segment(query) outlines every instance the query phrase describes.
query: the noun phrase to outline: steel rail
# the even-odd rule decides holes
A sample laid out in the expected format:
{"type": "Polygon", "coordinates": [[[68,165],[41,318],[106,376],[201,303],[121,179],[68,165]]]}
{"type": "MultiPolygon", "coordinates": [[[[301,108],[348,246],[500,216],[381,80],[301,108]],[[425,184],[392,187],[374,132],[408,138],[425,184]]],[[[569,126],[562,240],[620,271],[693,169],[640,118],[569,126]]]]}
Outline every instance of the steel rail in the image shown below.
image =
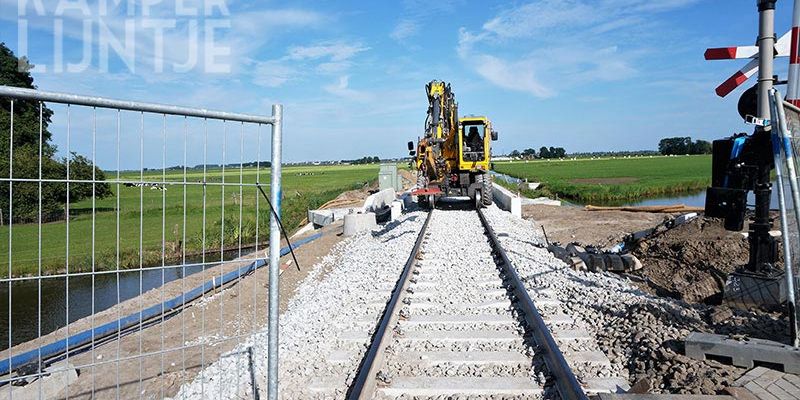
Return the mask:
{"type": "Polygon", "coordinates": [[[586,395],[548,328],[526,289],[516,270],[499,241],[494,231],[482,211],[478,209],[478,214],[489,238],[494,252],[501,258],[503,271],[508,279],[519,302],[518,307],[523,311],[525,320],[532,332],[535,343],[545,350],[544,358],[550,373],[555,379],[556,385],[562,399],[567,400],[588,400],[588,396],[586,395]]]}
{"type": "Polygon", "coordinates": [[[278,123],[276,116],[263,116],[217,111],[198,108],[193,108],[161,104],[129,101],[61,93],[51,92],[8,86],[0,86],[0,97],[6,97],[20,99],[87,106],[94,107],[155,113],[162,114],[195,117],[228,121],[232,121],[273,125],[278,123]]]}
{"type": "Polygon", "coordinates": [[[381,365],[384,350],[391,339],[393,331],[391,328],[396,322],[400,305],[410,280],[414,265],[434,210],[430,210],[407,260],[400,277],[397,282],[376,330],[373,335],[371,343],[358,369],[358,373],[349,387],[346,398],[351,400],[372,398],[375,388],[375,377],[381,365]]]}

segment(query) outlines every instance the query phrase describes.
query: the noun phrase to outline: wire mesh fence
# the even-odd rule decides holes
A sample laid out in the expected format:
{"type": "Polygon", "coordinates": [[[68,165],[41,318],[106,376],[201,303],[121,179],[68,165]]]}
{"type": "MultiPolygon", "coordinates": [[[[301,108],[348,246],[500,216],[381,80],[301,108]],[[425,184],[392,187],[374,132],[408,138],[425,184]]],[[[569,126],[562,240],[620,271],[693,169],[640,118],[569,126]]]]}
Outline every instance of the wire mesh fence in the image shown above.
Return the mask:
{"type": "MultiPolygon", "coordinates": [[[[277,295],[277,261],[279,238],[276,219],[260,186],[271,179],[271,199],[279,215],[281,106],[274,106],[270,116],[246,115],[0,87],[0,246],[2,278],[0,282],[0,398],[161,398],[174,395],[181,384],[190,380],[244,338],[266,331],[268,319],[277,327],[277,302],[268,299],[277,295]]],[[[277,330],[270,333],[270,346],[277,346],[277,330]]]]}
{"type": "Polygon", "coordinates": [[[800,181],[797,174],[800,166],[796,157],[800,148],[798,138],[791,132],[797,132],[800,127],[800,110],[785,102],[777,89],[770,89],[770,103],[773,149],[777,182],[776,189],[780,211],[780,218],[781,238],[783,245],[783,254],[785,281],[785,295],[788,306],[788,310],[792,343],[796,348],[800,343],[796,303],[798,295],[798,260],[800,256],[800,207],[800,181]]]}

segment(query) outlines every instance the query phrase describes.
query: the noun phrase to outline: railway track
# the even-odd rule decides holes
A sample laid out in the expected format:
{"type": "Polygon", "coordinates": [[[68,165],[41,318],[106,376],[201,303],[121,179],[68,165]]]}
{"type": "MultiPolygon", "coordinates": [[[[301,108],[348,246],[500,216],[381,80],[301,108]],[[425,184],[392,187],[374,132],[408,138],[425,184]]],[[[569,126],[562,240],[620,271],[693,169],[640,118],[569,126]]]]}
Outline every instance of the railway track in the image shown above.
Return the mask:
{"type": "Polygon", "coordinates": [[[401,275],[397,282],[347,395],[348,399],[453,397],[486,398],[538,398],[587,399],[585,395],[521,282],[482,211],[436,211],[429,213],[401,275]]]}

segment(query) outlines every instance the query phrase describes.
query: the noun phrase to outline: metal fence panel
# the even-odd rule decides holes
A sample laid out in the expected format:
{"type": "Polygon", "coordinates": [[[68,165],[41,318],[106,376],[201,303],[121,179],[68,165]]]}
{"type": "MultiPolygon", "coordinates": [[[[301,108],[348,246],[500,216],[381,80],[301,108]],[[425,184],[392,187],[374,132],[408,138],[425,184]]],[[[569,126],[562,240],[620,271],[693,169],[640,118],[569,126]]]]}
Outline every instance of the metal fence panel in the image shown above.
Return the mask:
{"type": "MultiPolygon", "coordinates": [[[[0,398],[162,398],[170,395],[244,338],[269,330],[270,349],[269,364],[277,366],[278,259],[281,249],[276,217],[280,214],[280,184],[282,107],[275,105],[270,116],[249,115],[4,87],[0,87],[0,141],[0,223],[0,250],[6,265],[0,265],[0,332],[3,336],[0,364],[0,398]],[[270,192],[276,213],[272,216],[260,189],[264,180],[271,179],[270,192]],[[262,140],[268,132],[266,125],[271,125],[271,161],[266,164],[262,140]]],[[[270,375],[269,398],[277,396],[277,374],[270,375]]]]}

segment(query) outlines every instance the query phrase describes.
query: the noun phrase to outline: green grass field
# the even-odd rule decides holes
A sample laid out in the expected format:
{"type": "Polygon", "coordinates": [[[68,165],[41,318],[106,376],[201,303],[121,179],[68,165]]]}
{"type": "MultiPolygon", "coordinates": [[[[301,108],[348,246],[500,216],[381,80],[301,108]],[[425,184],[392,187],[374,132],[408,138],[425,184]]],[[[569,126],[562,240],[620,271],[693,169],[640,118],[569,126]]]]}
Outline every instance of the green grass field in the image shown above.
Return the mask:
{"type": "Polygon", "coordinates": [[[662,196],[692,193],[703,189],[710,184],[711,166],[711,155],[706,155],[694,156],[621,158],[611,159],[580,159],[576,160],[515,162],[496,163],[495,171],[534,182],[543,182],[542,188],[528,195],[554,196],[586,204],[605,205],[614,205],[629,201],[662,196]]]}
{"type": "MultiPolygon", "coordinates": [[[[138,268],[141,262],[144,266],[161,265],[163,244],[166,263],[180,261],[182,250],[184,212],[186,216],[185,252],[195,258],[202,249],[205,210],[205,248],[210,249],[237,247],[241,237],[242,245],[254,244],[256,240],[256,220],[258,215],[258,242],[267,240],[269,208],[256,187],[244,187],[240,195],[238,186],[217,186],[208,185],[204,194],[202,185],[187,185],[185,191],[182,184],[166,184],[166,191],[112,184],[113,196],[96,201],[94,222],[91,199],[70,205],[69,236],[69,272],[86,271],[116,268],[118,254],[121,268],[138,268]],[[256,197],[260,204],[256,214],[256,197]],[[242,216],[240,229],[240,207],[242,216]]],[[[287,230],[294,230],[306,215],[306,211],[334,198],[343,191],[358,188],[377,179],[378,165],[353,166],[284,167],[282,217],[287,230]]],[[[39,243],[41,243],[41,267],[44,274],[67,270],[67,222],[61,221],[41,224],[41,241],[37,223],[12,225],[11,272],[13,276],[38,274],[39,243]]],[[[0,227],[0,274],[7,276],[9,227],[0,227]]],[[[238,184],[240,177],[239,168],[225,170],[224,182],[238,184]]],[[[207,171],[207,182],[222,182],[223,174],[221,169],[207,171]]],[[[255,168],[242,171],[242,182],[251,184],[256,182],[255,168]]],[[[259,180],[269,196],[269,168],[262,168],[259,180]]],[[[183,171],[167,171],[166,182],[183,182],[183,171]]],[[[187,173],[187,182],[202,182],[203,171],[192,170],[187,173]]],[[[144,181],[162,181],[162,171],[145,172],[144,181]]],[[[139,173],[123,173],[120,180],[139,180],[139,173]]],[[[116,179],[116,172],[106,174],[109,180],[116,179]]],[[[210,257],[220,258],[218,253],[210,257]]]]}

